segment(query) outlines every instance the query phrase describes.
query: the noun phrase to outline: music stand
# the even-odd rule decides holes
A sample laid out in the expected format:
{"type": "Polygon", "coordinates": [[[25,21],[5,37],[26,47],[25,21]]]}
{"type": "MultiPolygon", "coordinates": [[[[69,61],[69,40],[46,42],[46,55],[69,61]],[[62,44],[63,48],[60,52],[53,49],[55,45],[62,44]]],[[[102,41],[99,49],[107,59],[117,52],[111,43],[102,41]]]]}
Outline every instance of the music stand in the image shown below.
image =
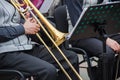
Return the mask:
{"type": "MultiPolygon", "coordinates": [[[[88,7],[84,9],[79,18],[76,24],[70,33],[67,37],[67,40],[72,41],[84,38],[86,38],[100,36],[102,38],[103,44],[103,56],[108,56],[104,53],[106,53],[106,42],[107,34],[112,34],[120,32],[120,3],[119,1],[117,2],[111,2],[104,4],[99,4],[88,7]]],[[[105,77],[107,76],[106,71],[104,60],[103,61],[103,80],[109,80],[105,77]]]]}

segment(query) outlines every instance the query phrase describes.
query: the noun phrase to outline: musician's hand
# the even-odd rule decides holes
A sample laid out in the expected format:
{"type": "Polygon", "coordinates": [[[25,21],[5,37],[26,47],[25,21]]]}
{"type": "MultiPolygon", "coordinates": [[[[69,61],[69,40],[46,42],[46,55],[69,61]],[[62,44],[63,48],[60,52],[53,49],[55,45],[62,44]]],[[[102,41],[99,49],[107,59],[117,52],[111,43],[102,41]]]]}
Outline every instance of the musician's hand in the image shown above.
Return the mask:
{"type": "Polygon", "coordinates": [[[30,18],[30,13],[27,11],[25,14],[25,18],[27,19],[30,18]]]}
{"type": "Polygon", "coordinates": [[[28,18],[23,25],[23,26],[25,29],[25,34],[35,34],[40,30],[40,26],[36,23],[36,20],[35,22],[33,18],[28,18]]]}
{"type": "Polygon", "coordinates": [[[33,23],[34,22],[38,23],[37,22],[33,17],[31,17],[29,12],[26,12],[25,14],[25,18],[28,19],[28,18],[32,18],[30,21],[33,23]]]}
{"type": "Polygon", "coordinates": [[[118,42],[112,39],[108,38],[107,37],[106,44],[113,49],[116,53],[120,53],[120,46],[118,42]]]}

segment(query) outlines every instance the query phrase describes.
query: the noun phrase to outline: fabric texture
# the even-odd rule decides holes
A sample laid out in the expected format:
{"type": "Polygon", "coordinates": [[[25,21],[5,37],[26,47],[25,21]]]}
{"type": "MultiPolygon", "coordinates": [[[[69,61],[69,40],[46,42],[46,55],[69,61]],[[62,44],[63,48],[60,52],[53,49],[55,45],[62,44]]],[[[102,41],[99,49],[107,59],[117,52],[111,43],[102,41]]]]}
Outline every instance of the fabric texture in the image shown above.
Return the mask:
{"type": "Polygon", "coordinates": [[[43,4],[44,0],[31,0],[34,5],[35,5],[39,10],[42,4],[43,4]]]}
{"type": "MultiPolygon", "coordinates": [[[[19,25],[21,18],[17,10],[10,4],[5,0],[0,0],[0,9],[1,13],[0,18],[0,27],[11,26],[9,27],[14,27],[18,26],[23,27],[20,23],[19,25]]],[[[21,36],[17,37],[14,39],[4,42],[0,44],[0,53],[2,53],[12,51],[28,50],[32,49],[32,45],[33,47],[31,40],[26,37],[28,36],[24,35],[19,35],[21,36]]],[[[12,32],[14,33],[13,30],[12,32]]]]}

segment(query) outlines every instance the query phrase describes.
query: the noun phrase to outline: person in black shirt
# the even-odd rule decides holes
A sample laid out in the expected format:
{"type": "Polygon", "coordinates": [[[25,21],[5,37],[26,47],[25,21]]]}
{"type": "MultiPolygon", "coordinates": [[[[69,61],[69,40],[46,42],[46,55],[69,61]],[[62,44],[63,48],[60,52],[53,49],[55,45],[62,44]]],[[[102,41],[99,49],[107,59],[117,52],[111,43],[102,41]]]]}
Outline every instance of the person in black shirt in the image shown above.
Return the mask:
{"type": "MultiPolygon", "coordinates": [[[[96,37],[97,38],[92,38],[80,39],[70,42],[70,44],[74,47],[81,48],[85,50],[90,57],[95,56],[99,58],[98,65],[98,72],[99,70],[98,74],[99,74],[98,76],[96,75],[97,76],[93,75],[94,76],[98,79],[94,79],[97,80],[103,80],[103,71],[104,73],[103,68],[103,56],[105,60],[106,74],[109,76],[106,76],[107,80],[114,80],[115,74],[114,65],[116,65],[116,61],[115,63],[116,60],[115,55],[118,55],[120,52],[120,33],[116,33],[118,34],[112,34],[107,37],[106,42],[106,56],[104,57],[102,53],[103,53],[103,45],[101,40],[96,37]]],[[[82,9],[88,6],[93,5],[99,3],[97,4],[103,3],[107,1],[110,1],[108,0],[64,0],[63,2],[66,6],[67,4],[69,14],[71,19],[72,25],[74,26],[78,19],[82,11],[82,9]]],[[[66,30],[63,28],[59,28],[60,31],[67,31],[68,33],[68,30],[66,30]],[[64,29],[65,30],[60,30],[60,29],[64,29]]],[[[119,71],[118,77],[120,77],[120,68],[119,70],[118,73],[119,71]]]]}

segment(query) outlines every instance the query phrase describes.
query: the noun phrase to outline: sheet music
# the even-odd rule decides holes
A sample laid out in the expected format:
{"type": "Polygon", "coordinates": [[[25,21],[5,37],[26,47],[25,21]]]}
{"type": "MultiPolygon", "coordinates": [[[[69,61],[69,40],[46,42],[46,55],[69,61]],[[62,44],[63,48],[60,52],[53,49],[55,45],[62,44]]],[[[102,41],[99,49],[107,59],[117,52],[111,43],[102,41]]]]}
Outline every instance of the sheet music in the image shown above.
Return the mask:
{"type": "Polygon", "coordinates": [[[76,39],[75,40],[79,38],[79,39],[82,38],[95,37],[99,34],[96,32],[95,33],[95,28],[96,28],[95,24],[105,25],[105,26],[104,30],[105,29],[108,35],[109,34],[120,32],[120,1],[116,1],[118,2],[111,2],[103,4],[99,4],[91,6],[90,6],[84,9],[74,27],[67,37],[68,40],[72,40],[76,39]]]}
{"type": "Polygon", "coordinates": [[[86,8],[84,8],[80,16],[73,29],[72,29],[67,37],[67,39],[71,39],[70,38],[72,35],[74,31],[79,23],[79,22],[86,11],[87,10],[87,6],[86,8]]]}

